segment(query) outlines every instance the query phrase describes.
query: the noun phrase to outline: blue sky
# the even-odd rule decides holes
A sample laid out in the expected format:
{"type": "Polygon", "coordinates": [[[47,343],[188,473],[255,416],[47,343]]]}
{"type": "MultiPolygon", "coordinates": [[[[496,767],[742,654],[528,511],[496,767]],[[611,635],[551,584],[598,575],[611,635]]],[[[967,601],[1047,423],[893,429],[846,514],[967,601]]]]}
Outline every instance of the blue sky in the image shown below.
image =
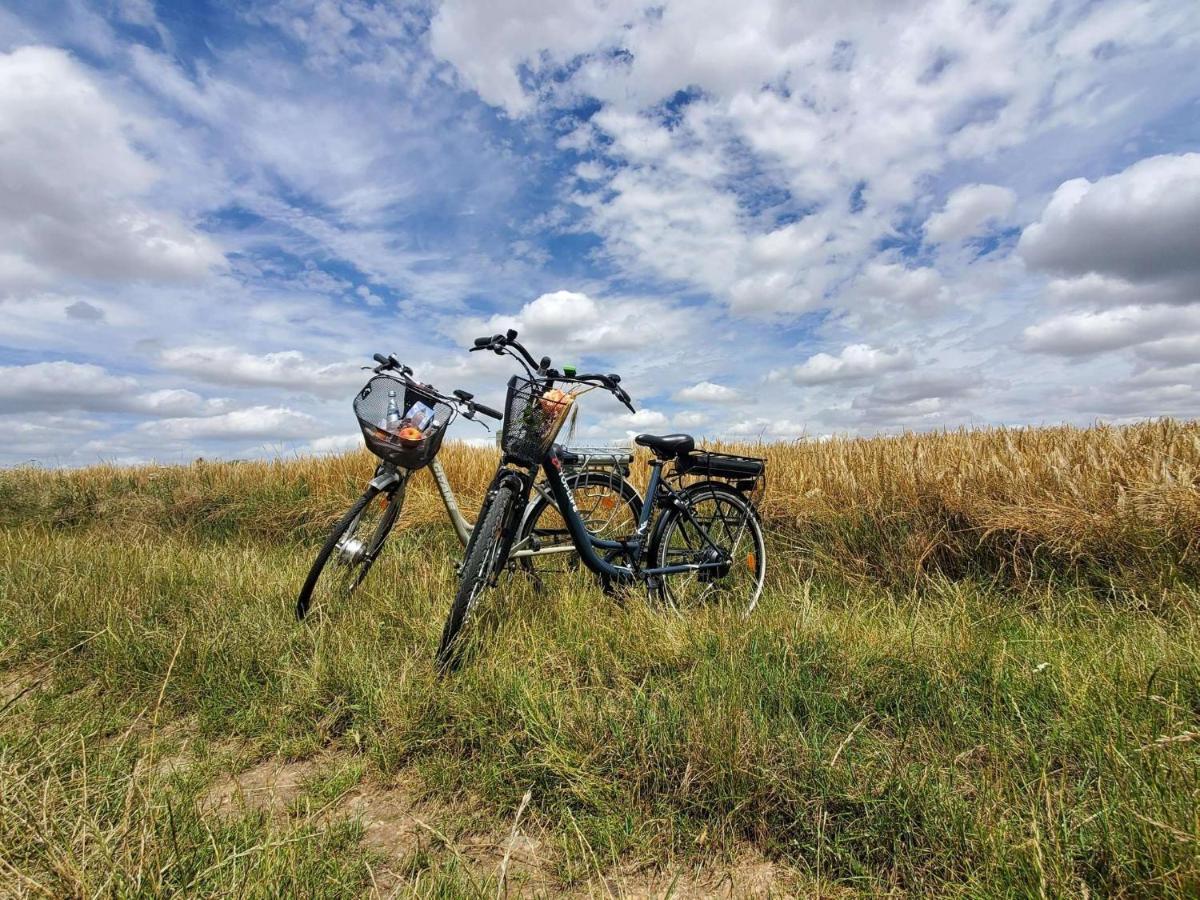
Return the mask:
{"type": "MultiPolygon", "coordinates": [[[[1062,2],[585,2],[373,3],[362,0],[286,0],[277,3],[49,2],[0,5],[0,425],[0,463],[65,464],[326,452],[356,443],[349,402],[372,351],[394,352],[440,388],[467,387],[498,406],[511,365],[464,352],[474,335],[517,326],[538,355],[622,374],[640,409],[635,417],[598,394],[589,398],[580,438],[611,438],[642,430],[770,440],[998,424],[1116,421],[1200,412],[1200,6],[1189,0],[1062,2]]],[[[464,422],[458,437],[484,435],[464,422]]]]}

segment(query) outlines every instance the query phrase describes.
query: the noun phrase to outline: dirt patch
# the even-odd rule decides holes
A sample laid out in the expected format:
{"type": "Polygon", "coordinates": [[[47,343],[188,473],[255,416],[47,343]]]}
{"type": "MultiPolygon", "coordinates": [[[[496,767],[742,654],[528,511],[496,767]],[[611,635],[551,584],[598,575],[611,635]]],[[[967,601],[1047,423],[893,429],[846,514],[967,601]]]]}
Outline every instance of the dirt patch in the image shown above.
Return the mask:
{"type": "Polygon", "coordinates": [[[369,779],[352,786],[341,795],[316,808],[298,802],[314,779],[345,766],[346,759],[334,754],[300,761],[266,759],[239,773],[220,778],[203,800],[204,808],[221,816],[253,809],[281,817],[308,815],[318,822],[357,820],[363,825],[362,844],[379,857],[372,870],[372,896],[389,897],[403,894],[405,885],[414,875],[413,862],[424,850],[434,857],[454,856],[472,872],[480,885],[495,885],[503,875],[509,897],[551,897],[695,900],[699,898],[756,898],[798,896],[793,880],[773,863],[749,851],[734,863],[671,871],[632,870],[613,872],[568,890],[555,880],[553,843],[521,820],[506,830],[460,834],[445,823],[469,820],[467,806],[441,804],[424,796],[414,783],[403,778],[384,783],[369,779]]]}
{"type": "Polygon", "coordinates": [[[673,872],[633,873],[628,875],[611,874],[588,885],[582,895],[591,897],[602,896],[635,900],[661,900],[668,897],[672,900],[697,900],[701,898],[733,898],[742,899],[793,896],[780,882],[778,868],[769,861],[752,855],[732,865],[707,867],[673,872]]]}
{"type": "Polygon", "coordinates": [[[273,815],[286,815],[294,801],[299,797],[305,783],[323,768],[322,761],[315,759],[296,761],[286,761],[271,757],[237,774],[228,775],[219,779],[202,801],[204,811],[227,815],[244,810],[263,811],[273,815]]]}
{"type": "Polygon", "coordinates": [[[35,663],[35,664],[22,665],[0,672],[0,712],[7,711],[25,697],[42,688],[49,675],[49,670],[47,666],[35,663]]]}

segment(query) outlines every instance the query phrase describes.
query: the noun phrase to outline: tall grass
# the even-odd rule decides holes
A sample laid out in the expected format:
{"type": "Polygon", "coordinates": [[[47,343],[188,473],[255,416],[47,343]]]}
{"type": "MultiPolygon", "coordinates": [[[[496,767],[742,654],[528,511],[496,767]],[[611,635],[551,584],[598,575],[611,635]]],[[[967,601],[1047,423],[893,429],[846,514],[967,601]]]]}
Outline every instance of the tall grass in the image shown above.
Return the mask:
{"type": "MultiPolygon", "coordinates": [[[[579,571],[550,581],[544,593],[518,575],[484,598],[476,654],[457,677],[439,680],[431,663],[461,553],[427,476],[415,479],[400,532],[354,601],[297,625],[290,610],[320,534],[361,487],[372,466],[365,454],[281,462],[2,473],[0,485],[0,896],[345,895],[496,896],[497,860],[474,863],[464,850],[475,837],[502,847],[527,790],[532,798],[522,826],[538,837],[542,894],[603,892],[615,884],[662,896],[682,872],[698,892],[740,890],[739,860],[768,860],[776,894],[891,896],[1197,896],[1200,885],[1200,628],[1196,628],[1199,426],[1162,422],[1128,428],[993,431],[736,448],[769,456],[770,487],[762,508],[771,539],[768,589],[749,622],[719,609],[685,617],[665,615],[636,594],[614,601],[579,571]],[[226,774],[272,756],[326,767],[287,809],[214,811],[204,800],[226,774]],[[381,790],[402,780],[441,839],[383,850],[363,842],[364,826],[339,798],[356,782],[381,790]]],[[[496,460],[487,450],[450,446],[442,458],[470,513],[496,460]]]]}
{"type": "MultiPolygon", "coordinates": [[[[1000,429],[764,445],[727,445],[719,449],[767,456],[769,479],[763,510],[767,526],[794,552],[794,562],[810,574],[848,576],[908,587],[925,575],[997,577],[1014,586],[1064,575],[1106,590],[1147,592],[1200,574],[1200,424],[1163,420],[1127,427],[1000,429]]],[[[370,474],[374,458],[362,451],[334,457],[235,463],[198,462],[187,467],[99,467],[69,471],[22,468],[0,472],[0,523],[42,523],[55,528],[101,528],[131,533],[186,533],[201,537],[313,538],[337,518],[370,474]]],[[[475,509],[497,462],[495,451],[450,443],[440,456],[465,511],[475,509]]],[[[445,520],[431,477],[414,477],[400,527],[432,526],[445,520]]]]}

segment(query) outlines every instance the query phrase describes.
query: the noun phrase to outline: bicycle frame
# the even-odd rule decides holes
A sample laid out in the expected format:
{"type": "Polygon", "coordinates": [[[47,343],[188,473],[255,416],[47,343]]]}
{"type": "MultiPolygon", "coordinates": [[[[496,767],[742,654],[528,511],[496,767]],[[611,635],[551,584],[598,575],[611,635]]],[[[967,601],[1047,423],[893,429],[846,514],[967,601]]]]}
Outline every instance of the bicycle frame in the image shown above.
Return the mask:
{"type": "MultiPolygon", "coordinates": [[[[650,462],[651,470],[636,531],[632,536],[619,540],[610,540],[597,537],[589,532],[562,477],[560,462],[553,447],[543,459],[542,468],[549,491],[566,524],[573,542],[568,550],[576,550],[584,564],[596,574],[624,583],[688,571],[715,570],[726,564],[727,560],[720,558],[710,562],[679,564],[660,567],[642,568],[641,563],[649,544],[650,527],[655,505],[660,503],[674,507],[689,520],[712,550],[720,557],[725,556],[695,516],[691,509],[665,481],[662,474],[663,460],[655,459],[650,462]],[[596,550],[616,551],[627,557],[632,565],[620,565],[602,558],[596,550]]],[[[507,466],[505,459],[494,483],[499,483],[508,477],[520,480],[520,496],[527,503],[529,493],[536,488],[544,493],[543,483],[537,483],[532,472],[507,466]]],[[[534,554],[538,551],[515,551],[508,558],[534,554]]]]}
{"type": "MultiPolygon", "coordinates": [[[[435,457],[428,466],[450,521],[458,538],[464,547],[468,544],[474,526],[463,516],[452,487],[439,459],[435,457]]],[[[381,491],[388,491],[405,484],[412,473],[382,461],[370,485],[381,491]]],[[[530,549],[518,549],[510,554],[510,558],[522,558],[575,552],[575,547],[571,543],[530,549]]],[[[549,489],[541,482],[535,482],[531,488],[559,505],[549,489]]],[[[563,485],[563,489],[570,497],[570,492],[563,485]]]]}

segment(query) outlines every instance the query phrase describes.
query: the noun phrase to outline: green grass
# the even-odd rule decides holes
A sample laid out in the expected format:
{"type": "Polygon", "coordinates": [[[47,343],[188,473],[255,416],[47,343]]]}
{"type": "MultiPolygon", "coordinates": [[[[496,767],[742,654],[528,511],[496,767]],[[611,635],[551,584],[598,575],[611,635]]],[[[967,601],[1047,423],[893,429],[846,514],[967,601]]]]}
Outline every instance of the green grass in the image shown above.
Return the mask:
{"type": "Polygon", "coordinates": [[[579,889],[610,873],[716,871],[752,854],[775,863],[779,891],[964,896],[1188,896],[1200,891],[1200,667],[1196,588],[1186,584],[1114,600],[1084,586],[1039,582],[1024,592],[974,579],[927,578],[908,592],[829,577],[805,577],[785,546],[775,546],[768,592],[750,622],[717,611],[684,619],[661,615],[634,594],[618,605],[578,575],[539,597],[519,579],[489,599],[480,654],[454,679],[437,679],[430,661],[451,594],[456,544],[444,527],[404,531],[352,605],[300,626],[291,619],[293,596],[316,548],[311,543],[15,525],[0,529],[0,682],[7,697],[28,686],[0,715],[0,894],[332,896],[372,892],[372,875],[390,867],[400,894],[453,897],[496,892],[496,865],[473,862],[457,849],[473,833],[506,837],[525,791],[532,792],[524,826],[543,837],[545,892],[579,889]],[[388,861],[362,841],[362,825],[337,802],[357,785],[404,780],[441,818],[429,824],[444,836],[388,861]],[[213,812],[202,800],[224,773],[273,755],[329,760],[286,811],[213,812]]]}

